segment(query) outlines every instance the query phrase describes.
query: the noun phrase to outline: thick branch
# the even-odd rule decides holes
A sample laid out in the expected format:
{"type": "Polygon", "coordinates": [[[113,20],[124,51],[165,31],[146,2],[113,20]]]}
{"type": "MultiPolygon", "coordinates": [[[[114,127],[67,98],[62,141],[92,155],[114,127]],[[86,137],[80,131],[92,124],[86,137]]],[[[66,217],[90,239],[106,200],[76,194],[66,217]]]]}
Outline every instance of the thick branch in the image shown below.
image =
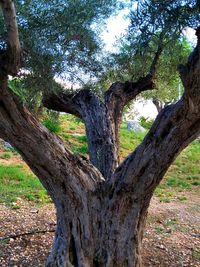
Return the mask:
{"type": "Polygon", "coordinates": [[[112,125],[114,134],[114,138],[117,148],[118,152],[119,150],[119,128],[122,120],[123,110],[125,106],[126,105],[138,95],[142,92],[148,90],[152,90],[155,88],[154,79],[156,73],[157,67],[162,50],[161,45],[159,45],[156,53],[153,60],[148,74],[144,77],[139,78],[137,82],[127,81],[124,83],[117,82],[111,85],[109,89],[105,94],[105,103],[107,107],[108,114],[112,122],[112,125]]]}
{"type": "Polygon", "coordinates": [[[156,107],[158,113],[162,110],[164,105],[163,105],[162,101],[161,101],[155,97],[153,97],[152,101],[153,103],[156,107]]]}
{"type": "Polygon", "coordinates": [[[199,45],[200,47],[199,29],[197,30],[198,38],[198,44],[185,66],[181,68],[181,75],[185,89],[185,93],[180,101],[173,105],[168,106],[163,109],[157,117],[150,131],[142,143],[138,147],[118,168],[113,176],[111,183],[114,191],[116,193],[123,190],[131,192],[138,201],[145,196],[149,200],[154,190],[163,177],[170,165],[178,154],[192,141],[200,134],[200,60],[199,45]]]}
{"type": "Polygon", "coordinates": [[[197,45],[196,47],[190,56],[186,65],[183,65],[179,66],[179,70],[181,79],[184,86],[185,92],[184,96],[190,103],[191,108],[199,105],[200,91],[199,87],[200,81],[200,27],[198,27],[196,31],[197,39],[197,45]]]}
{"type": "Polygon", "coordinates": [[[3,71],[7,74],[15,76],[18,72],[20,67],[21,51],[21,49],[19,39],[18,28],[16,18],[16,13],[15,8],[14,1],[10,0],[1,0],[0,2],[4,17],[6,29],[7,29],[7,41],[6,39],[7,44],[7,48],[0,60],[0,65],[1,71],[3,71]]]}
{"type": "Polygon", "coordinates": [[[52,197],[54,196],[59,184],[64,186],[72,200],[74,198],[73,194],[75,193],[77,197],[80,193],[77,192],[78,188],[86,192],[91,190],[95,190],[96,184],[100,182],[103,178],[95,167],[79,157],[74,155],[65,148],[60,138],[50,132],[45,128],[23,107],[21,105],[17,98],[7,89],[7,80],[5,79],[0,81],[1,94],[0,97],[0,137],[9,142],[16,148],[33,171],[39,178],[52,197]],[[56,186],[52,188],[52,183],[56,186]],[[80,184],[79,188],[76,184],[80,184]]]}
{"type": "Polygon", "coordinates": [[[82,119],[82,116],[78,109],[78,107],[75,101],[75,94],[70,94],[62,92],[61,93],[55,94],[53,93],[44,95],[42,100],[43,104],[46,108],[51,109],[55,111],[68,113],[73,115],[82,119]]]}
{"type": "Polygon", "coordinates": [[[82,118],[85,124],[87,137],[88,141],[89,153],[90,159],[93,165],[97,167],[101,172],[105,178],[111,177],[112,173],[116,168],[118,163],[117,156],[117,152],[113,138],[112,128],[107,115],[105,106],[95,94],[89,90],[81,90],[76,94],[72,95],[68,95],[63,93],[57,95],[45,96],[43,100],[45,107],[58,111],[60,111],[72,114],[82,118]]]}
{"type": "Polygon", "coordinates": [[[151,64],[149,72],[145,77],[140,77],[137,82],[128,81],[124,83],[119,83],[119,82],[112,84],[108,91],[106,92],[105,97],[106,103],[109,107],[110,103],[115,103],[114,106],[114,110],[116,110],[120,108],[123,108],[126,104],[132,100],[139,94],[144,91],[149,90],[151,90],[155,88],[154,80],[157,69],[157,67],[162,51],[162,46],[159,44],[156,52],[151,64]]]}

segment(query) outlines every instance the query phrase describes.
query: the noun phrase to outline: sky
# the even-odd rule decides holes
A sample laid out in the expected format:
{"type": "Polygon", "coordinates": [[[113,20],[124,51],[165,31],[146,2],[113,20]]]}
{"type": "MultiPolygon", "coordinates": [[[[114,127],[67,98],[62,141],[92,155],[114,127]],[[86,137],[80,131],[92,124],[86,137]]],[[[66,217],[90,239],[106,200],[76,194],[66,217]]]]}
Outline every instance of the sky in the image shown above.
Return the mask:
{"type": "Polygon", "coordinates": [[[105,43],[105,50],[107,51],[111,51],[115,50],[114,45],[116,41],[116,39],[120,37],[121,35],[125,33],[125,32],[128,27],[129,21],[124,17],[128,14],[128,10],[123,10],[116,16],[109,18],[108,20],[106,29],[104,30],[101,36],[105,43]]]}

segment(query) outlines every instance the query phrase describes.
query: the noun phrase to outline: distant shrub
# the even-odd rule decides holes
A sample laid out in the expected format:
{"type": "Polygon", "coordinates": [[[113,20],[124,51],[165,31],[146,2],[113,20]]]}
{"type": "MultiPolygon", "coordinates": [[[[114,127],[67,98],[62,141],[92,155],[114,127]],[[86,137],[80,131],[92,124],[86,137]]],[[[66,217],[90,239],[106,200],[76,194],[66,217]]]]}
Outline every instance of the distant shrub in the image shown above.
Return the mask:
{"type": "Polygon", "coordinates": [[[146,119],[143,115],[142,117],[140,117],[139,121],[142,127],[146,129],[150,129],[154,121],[153,119],[149,119],[148,116],[146,119]]]}
{"type": "Polygon", "coordinates": [[[10,152],[5,152],[1,154],[0,158],[5,159],[10,159],[12,157],[12,153],[10,152]]]}

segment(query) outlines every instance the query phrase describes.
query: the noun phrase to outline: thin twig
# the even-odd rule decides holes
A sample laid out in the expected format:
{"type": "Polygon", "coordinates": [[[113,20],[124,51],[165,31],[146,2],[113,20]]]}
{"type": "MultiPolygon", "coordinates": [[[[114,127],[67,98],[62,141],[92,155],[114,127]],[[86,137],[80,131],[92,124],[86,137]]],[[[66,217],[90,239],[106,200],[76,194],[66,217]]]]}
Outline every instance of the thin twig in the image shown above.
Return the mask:
{"type": "Polygon", "coordinates": [[[11,238],[15,239],[22,236],[35,235],[33,234],[43,233],[41,234],[49,232],[55,232],[55,229],[51,229],[47,230],[35,230],[28,232],[16,234],[14,234],[3,237],[0,238],[0,241],[3,241],[11,238]]]}

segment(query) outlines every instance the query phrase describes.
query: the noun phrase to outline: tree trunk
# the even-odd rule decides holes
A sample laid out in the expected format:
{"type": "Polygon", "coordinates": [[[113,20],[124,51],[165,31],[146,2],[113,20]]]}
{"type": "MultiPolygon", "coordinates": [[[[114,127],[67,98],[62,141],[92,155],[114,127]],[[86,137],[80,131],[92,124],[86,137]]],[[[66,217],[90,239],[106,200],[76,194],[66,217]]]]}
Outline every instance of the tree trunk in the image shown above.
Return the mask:
{"type": "Polygon", "coordinates": [[[105,193],[103,188],[99,187],[95,194],[88,193],[83,202],[79,199],[76,203],[73,199],[73,203],[61,193],[61,188],[58,188],[57,199],[55,200],[57,215],[57,228],[54,242],[52,250],[46,264],[47,267],[52,267],[56,266],[63,267],[75,266],[86,267],[84,266],[93,267],[138,267],[142,266],[141,253],[143,233],[146,219],[147,210],[150,198],[147,200],[136,201],[130,192],[123,197],[118,195],[106,198],[102,197],[105,193]]]}
{"type": "Polygon", "coordinates": [[[83,90],[71,98],[65,97],[58,97],[53,101],[53,105],[59,108],[82,118],[85,122],[89,145],[91,163],[85,159],[70,152],[64,145],[61,139],[47,130],[33,117],[8,88],[8,74],[17,74],[20,64],[20,49],[14,4],[9,0],[0,1],[5,19],[8,33],[8,59],[4,62],[0,62],[0,137],[9,142],[15,147],[32,170],[36,174],[54,202],[57,214],[57,228],[51,253],[45,266],[52,267],[142,267],[141,254],[142,239],[149,204],[154,191],[175,158],[184,148],[200,134],[200,28],[197,29],[198,44],[186,65],[180,68],[181,77],[185,90],[183,97],[175,104],[162,109],[149,132],[142,142],[118,167],[117,152],[119,144],[119,127],[124,106],[140,92],[153,88],[153,79],[161,50],[159,46],[151,66],[149,74],[136,82],[114,83],[106,93],[104,104],[88,90],[83,90]]]}

